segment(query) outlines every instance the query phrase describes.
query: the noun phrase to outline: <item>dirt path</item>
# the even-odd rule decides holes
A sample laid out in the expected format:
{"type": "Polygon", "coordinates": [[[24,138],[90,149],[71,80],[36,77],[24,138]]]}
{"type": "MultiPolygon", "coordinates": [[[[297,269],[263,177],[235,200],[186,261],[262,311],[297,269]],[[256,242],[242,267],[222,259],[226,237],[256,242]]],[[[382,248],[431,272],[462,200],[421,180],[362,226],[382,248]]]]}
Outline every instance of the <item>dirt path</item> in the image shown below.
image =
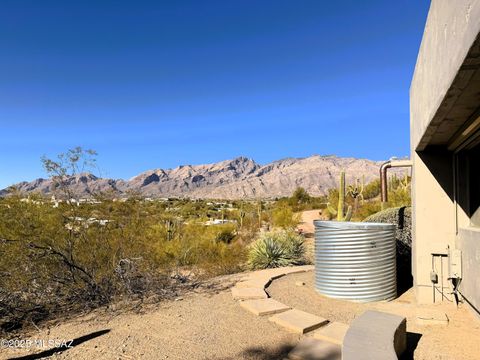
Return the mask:
{"type": "MultiPolygon", "coordinates": [[[[242,309],[232,298],[230,290],[224,289],[219,291],[197,293],[186,296],[181,301],[168,301],[142,314],[122,314],[115,316],[108,316],[97,313],[70,321],[30,334],[30,339],[67,339],[78,339],[79,344],[69,350],[51,356],[56,359],[94,360],[127,359],[146,359],[150,360],[173,359],[268,359],[282,358],[298,341],[298,336],[287,332],[271,323],[265,318],[258,318],[242,309]]],[[[36,359],[45,357],[23,357],[32,353],[21,349],[13,350],[1,349],[0,359],[36,359]]],[[[225,285],[238,279],[239,275],[221,278],[220,282],[225,285]]],[[[41,349],[34,348],[37,354],[41,349]]]]}
{"type": "MultiPolygon", "coordinates": [[[[238,274],[211,280],[209,290],[203,289],[175,301],[166,301],[139,314],[124,313],[114,316],[98,312],[53,326],[45,327],[28,335],[31,340],[38,339],[46,341],[50,339],[64,340],[75,339],[74,347],[56,354],[36,348],[29,352],[24,349],[0,349],[0,359],[36,359],[53,358],[57,359],[102,360],[145,359],[149,360],[174,359],[206,359],[223,360],[232,359],[265,360],[282,359],[299,340],[299,335],[292,334],[268,321],[268,317],[258,317],[245,311],[232,299],[229,287],[246,274],[238,274]]],[[[314,278],[313,272],[289,275],[273,281],[267,290],[271,297],[295,308],[319,315],[333,321],[349,323],[366,309],[376,309],[399,314],[407,317],[407,328],[411,354],[404,359],[411,359],[413,353],[416,360],[475,360],[480,358],[478,347],[480,336],[480,322],[464,306],[457,310],[454,305],[448,304],[436,307],[448,314],[451,323],[447,326],[419,326],[415,322],[416,307],[411,290],[392,302],[365,304],[360,304],[326,298],[316,293],[313,286],[314,278]],[[305,286],[296,286],[298,282],[305,282],[305,286]]]]}
{"type": "Polygon", "coordinates": [[[300,232],[305,236],[306,258],[312,263],[314,259],[314,226],[313,221],[319,219],[323,219],[320,208],[315,210],[302,211],[301,216],[301,222],[297,227],[300,232]]]}
{"type": "Polygon", "coordinates": [[[298,226],[298,227],[306,236],[307,237],[313,237],[314,232],[314,228],[313,221],[315,220],[322,219],[325,217],[321,215],[321,209],[315,209],[317,210],[313,210],[303,211],[301,214],[301,222],[298,226]]]}

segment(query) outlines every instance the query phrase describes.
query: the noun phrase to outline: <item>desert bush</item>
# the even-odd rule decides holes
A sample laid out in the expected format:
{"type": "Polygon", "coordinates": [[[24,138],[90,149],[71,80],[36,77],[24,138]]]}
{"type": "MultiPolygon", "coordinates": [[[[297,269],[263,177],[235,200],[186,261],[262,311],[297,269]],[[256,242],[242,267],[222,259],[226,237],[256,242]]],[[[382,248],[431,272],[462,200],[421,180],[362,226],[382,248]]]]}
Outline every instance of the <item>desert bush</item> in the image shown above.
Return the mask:
{"type": "MultiPolygon", "coordinates": [[[[141,299],[153,295],[158,299],[176,296],[176,289],[187,285],[171,276],[179,270],[191,271],[196,276],[209,276],[239,271],[246,262],[245,248],[236,242],[234,225],[205,226],[203,222],[181,220],[182,204],[180,200],[165,204],[147,202],[138,197],[133,196],[126,201],[114,201],[113,197],[94,194],[99,203],[81,203],[63,201],[55,207],[46,197],[13,195],[0,199],[0,331],[10,331],[44,319],[73,314],[124,299],[141,299]]],[[[60,192],[56,198],[70,199],[76,195],[68,180],[74,170],[82,166],[67,163],[80,161],[84,155],[80,149],[75,149],[60,157],[58,161],[45,160],[45,167],[51,170],[60,192]]],[[[195,201],[195,208],[201,211],[203,204],[195,201]]],[[[191,215],[192,207],[188,205],[186,213],[191,215]]]]}
{"type": "Polygon", "coordinates": [[[297,187],[290,197],[285,197],[276,199],[276,207],[290,207],[294,212],[298,212],[308,210],[324,208],[326,205],[326,196],[321,196],[317,197],[310,195],[303,187],[297,187]]]}
{"type": "Polygon", "coordinates": [[[251,269],[263,269],[294,265],[299,265],[305,263],[305,256],[304,237],[292,231],[282,230],[263,233],[256,241],[251,244],[248,255],[248,264],[251,269]]]}
{"type": "Polygon", "coordinates": [[[253,208],[253,211],[246,211],[244,216],[242,220],[238,222],[238,226],[235,239],[235,242],[242,244],[246,246],[252,242],[256,237],[259,231],[260,227],[257,210],[253,208]]]}
{"type": "Polygon", "coordinates": [[[380,181],[379,179],[375,179],[366,185],[363,193],[364,199],[372,199],[380,195],[381,188],[380,185],[380,181]]]}
{"type": "Polygon", "coordinates": [[[238,269],[245,261],[245,257],[242,253],[241,248],[234,239],[229,243],[221,241],[222,237],[226,236],[225,232],[229,233],[229,239],[233,231],[232,225],[206,226],[201,224],[191,223],[183,226],[177,237],[170,241],[166,242],[157,242],[155,246],[155,252],[159,258],[159,263],[166,263],[176,267],[195,267],[201,274],[206,266],[210,275],[218,275],[232,272],[232,269],[238,269]],[[216,268],[213,263],[216,261],[224,263],[216,268]],[[229,265],[225,262],[229,259],[233,262],[229,265]]]}
{"type": "Polygon", "coordinates": [[[354,221],[362,221],[368,217],[380,211],[381,209],[381,203],[378,199],[378,201],[372,200],[368,200],[370,201],[366,201],[356,210],[354,218],[353,216],[354,221]]]}
{"type": "Polygon", "coordinates": [[[396,226],[395,234],[396,242],[397,264],[397,280],[400,288],[406,289],[412,285],[411,266],[412,225],[411,216],[411,207],[398,207],[396,208],[391,208],[381,211],[366,218],[364,221],[369,222],[390,223],[396,226]]]}
{"type": "Polygon", "coordinates": [[[230,224],[228,224],[224,225],[218,226],[218,231],[215,236],[215,240],[218,242],[222,242],[226,244],[230,244],[235,238],[236,234],[235,226],[230,224]]]}
{"type": "Polygon", "coordinates": [[[272,212],[272,222],[273,226],[278,227],[284,229],[293,229],[299,224],[300,220],[300,215],[295,213],[294,212],[291,207],[285,205],[281,205],[281,206],[274,208],[272,212]]]}
{"type": "MultiPolygon", "coordinates": [[[[55,209],[46,199],[26,202],[16,197],[11,197],[0,201],[0,274],[0,291],[16,294],[23,300],[18,310],[13,302],[10,307],[7,301],[0,301],[0,305],[9,315],[3,318],[9,324],[22,323],[26,315],[37,318],[41,315],[47,317],[66,312],[70,313],[100,306],[108,303],[123,295],[142,297],[173,285],[169,278],[169,264],[160,262],[151,245],[158,241],[147,229],[154,221],[154,217],[144,215],[139,203],[103,203],[97,206],[93,212],[88,205],[75,208],[65,203],[55,209]],[[94,220],[93,214],[110,221],[102,225],[94,220]]],[[[5,329],[16,326],[6,324],[5,329]]]]}
{"type": "Polygon", "coordinates": [[[305,210],[313,199],[305,189],[301,187],[298,187],[293,193],[291,197],[285,199],[287,204],[296,212],[300,211],[305,210]]]}
{"type": "Polygon", "coordinates": [[[193,275],[204,277],[231,273],[241,270],[246,261],[245,247],[237,243],[235,236],[235,227],[231,225],[209,226],[193,223],[178,223],[173,233],[167,232],[168,223],[156,207],[137,200],[123,202],[103,201],[95,206],[83,205],[74,208],[64,203],[55,209],[46,199],[40,198],[26,202],[15,196],[0,200],[0,319],[0,327],[7,331],[20,327],[25,323],[102,306],[125,297],[142,298],[152,295],[160,295],[168,298],[179,284],[169,276],[179,269],[189,269],[193,275]],[[103,226],[92,218],[109,220],[103,226]]]}
{"type": "Polygon", "coordinates": [[[407,175],[402,179],[397,181],[392,185],[392,189],[390,189],[388,196],[388,207],[403,207],[411,205],[411,188],[410,179],[407,175]]]}
{"type": "Polygon", "coordinates": [[[208,243],[202,244],[204,245],[198,249],[202,259],[195,265],[200,269],[202,275],[207,277],[212,276],[235,273],[244,270],[246,259],[246,248],[241,244],[237,243],[227,244],[221,242],[216,244],[208,243]]]}
{"type": "Polygon", "coordinates": [[[376,213],[364,219],[365,222],[371,222],[390,223],[396,225],[396,238],[402,248],[406,248],[410,249],[412,241],[411,238],[412,225],[411,222],[411,207],[402,207],[390,208],[376,213]]]}

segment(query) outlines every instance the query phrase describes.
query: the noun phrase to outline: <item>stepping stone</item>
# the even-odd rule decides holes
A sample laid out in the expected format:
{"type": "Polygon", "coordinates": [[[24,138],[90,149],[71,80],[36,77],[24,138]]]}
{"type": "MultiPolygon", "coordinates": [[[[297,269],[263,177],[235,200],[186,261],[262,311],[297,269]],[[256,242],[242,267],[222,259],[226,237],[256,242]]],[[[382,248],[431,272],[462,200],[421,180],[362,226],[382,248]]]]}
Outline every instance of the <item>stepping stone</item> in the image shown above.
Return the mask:
{"type": "Polygon", "coordinates": [[[289,310],[291,308],[273,299],[269,298],[268,299],[250,300],[241,302],[240,305],[247,310],[259,316],[266,315],[271,315],[289,310]]]}
{"type": "Polygon", "coordinates": [[[232,295],[234,300],[247,300],[260,299],[264,299],[268,298],[268,297],[264,290],[260,288],[241,288],[233,287],[232,290],[232,295]]]}
{"type": "Polygon", "coordinates": [[[251,273],[247,276],[242,279],[247,281],[251,280],[256,280],[260,279],[265,280],[273,280],[283,276],[286,274],[283,268],[277,268],[273,269],[268,269],[256,271],[251,273]]]}
{"type": "Polygon", "coordinates": [[[250,273],[241,279],[245,281],[260,278],[264,279],[266,278],[272,280],[279,278],[285,275],[310,271],[314,270],[314,265],[306,265],[302,266],[297,266],[276,268],[260,270],[255,271],[250,273]]]}
{"type": "Polygon", "coordinates": [[[267,287],[271,281],[270,279],[250,279],[246,281],[238,282],[235,286],[235,287],[240,288],[258,288],[263,289],[267,287]]]}
{"type": "Polygon", "coordinates": [[[324,340],[335,344],[342,345],[344,337],[347,331],[349,326],[345,324],[337,322],[331,322],[325,326],[313,332],[313,338],[320,340],[324,340]]]}
{"type": "Polygon", "coordinates": [[[292,349],[288,355],[288,359],[293,360],[341,360],[341,346],[324,341],[315,339],[313,338],[307,337],[302,339],[294,349],[292,349]]]}
{"type": "Polygon", "coordinates": [[[449,321],[448,317],[445,313],[435,309],[419,309],[416,314],[416,320],[417,324],[422,325],[448,325],[449,321]]]}
{"type": "Polygon", "coordinates": [[[272,316],[269,320],[281,326],[286,328],[291,331],[296,333],[303,334],[316,329],[328,323],[328,320],[318,316],[295,309],[294,309],[272,316]]]}
{"type": "Polygon", "coordinates": [[[314,265],[305,265],[301,266],[295,266],[282,268],[282,269],[285,273],[286,274],[292,274],[305,272],[309,271],[313,271],[315,269],[314,265]]]}

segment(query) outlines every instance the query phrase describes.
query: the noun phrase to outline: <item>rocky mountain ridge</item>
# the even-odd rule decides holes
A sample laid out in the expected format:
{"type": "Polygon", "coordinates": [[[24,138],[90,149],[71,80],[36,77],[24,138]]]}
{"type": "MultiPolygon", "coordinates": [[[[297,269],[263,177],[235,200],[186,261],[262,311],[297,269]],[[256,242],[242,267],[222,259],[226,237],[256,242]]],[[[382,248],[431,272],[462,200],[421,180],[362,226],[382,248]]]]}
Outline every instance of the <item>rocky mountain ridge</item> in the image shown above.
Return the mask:
{"type": "MultiPolygon", "coordinates": [[[[232,199],[245,198],[271,198],[289,196],[299,186],[303,187],[312,195],[322,195],[327,193],[330,188],[338,186],[338,180],[341,170],[346,172],[347,182],[352,182],[357,178],[365,177],[366,183],[378,177],[381,161],[374,161],[366,159],[344,158],[332,155],[326,156],[315,155],[305,158],[288,158],[261,165],[246,157],[240,157],[211,164],[199,165],[184,165],[171,169],[155,169],[144,172],[128,180],[100,178],[90,173],[83,173],[68,178],[68,184],[77,197],[88,197],[98,192],[110,191],[121,197],[133,192],[152,198],[172,197],[232,199]]],[[[38,193],[48,195],[56,193],[55,182],[51,179],[37,179],[31,182],[22,182],[13,186],[17,190],[25,194],[38,193]]],[[[0,195],[8,195],[9,189],[0,190],[0,195]]]]}

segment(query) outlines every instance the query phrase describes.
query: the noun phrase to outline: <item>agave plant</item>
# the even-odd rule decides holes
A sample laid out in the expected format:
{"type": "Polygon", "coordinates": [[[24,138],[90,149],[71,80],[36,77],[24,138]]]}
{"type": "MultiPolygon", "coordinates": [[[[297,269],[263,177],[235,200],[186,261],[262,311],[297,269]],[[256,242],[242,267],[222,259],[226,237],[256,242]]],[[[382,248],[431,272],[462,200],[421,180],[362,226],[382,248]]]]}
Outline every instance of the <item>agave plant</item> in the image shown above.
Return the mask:
{"type": "Polygon", "coordinates": [[[305,251],[303,237],[291,231],[281,230],[283,231],[268,232],[263,234],[251,245],[248,257],[248,261],[250,269],[261,269],[281,267],[286,266],[303,264],[305,251]]]}

